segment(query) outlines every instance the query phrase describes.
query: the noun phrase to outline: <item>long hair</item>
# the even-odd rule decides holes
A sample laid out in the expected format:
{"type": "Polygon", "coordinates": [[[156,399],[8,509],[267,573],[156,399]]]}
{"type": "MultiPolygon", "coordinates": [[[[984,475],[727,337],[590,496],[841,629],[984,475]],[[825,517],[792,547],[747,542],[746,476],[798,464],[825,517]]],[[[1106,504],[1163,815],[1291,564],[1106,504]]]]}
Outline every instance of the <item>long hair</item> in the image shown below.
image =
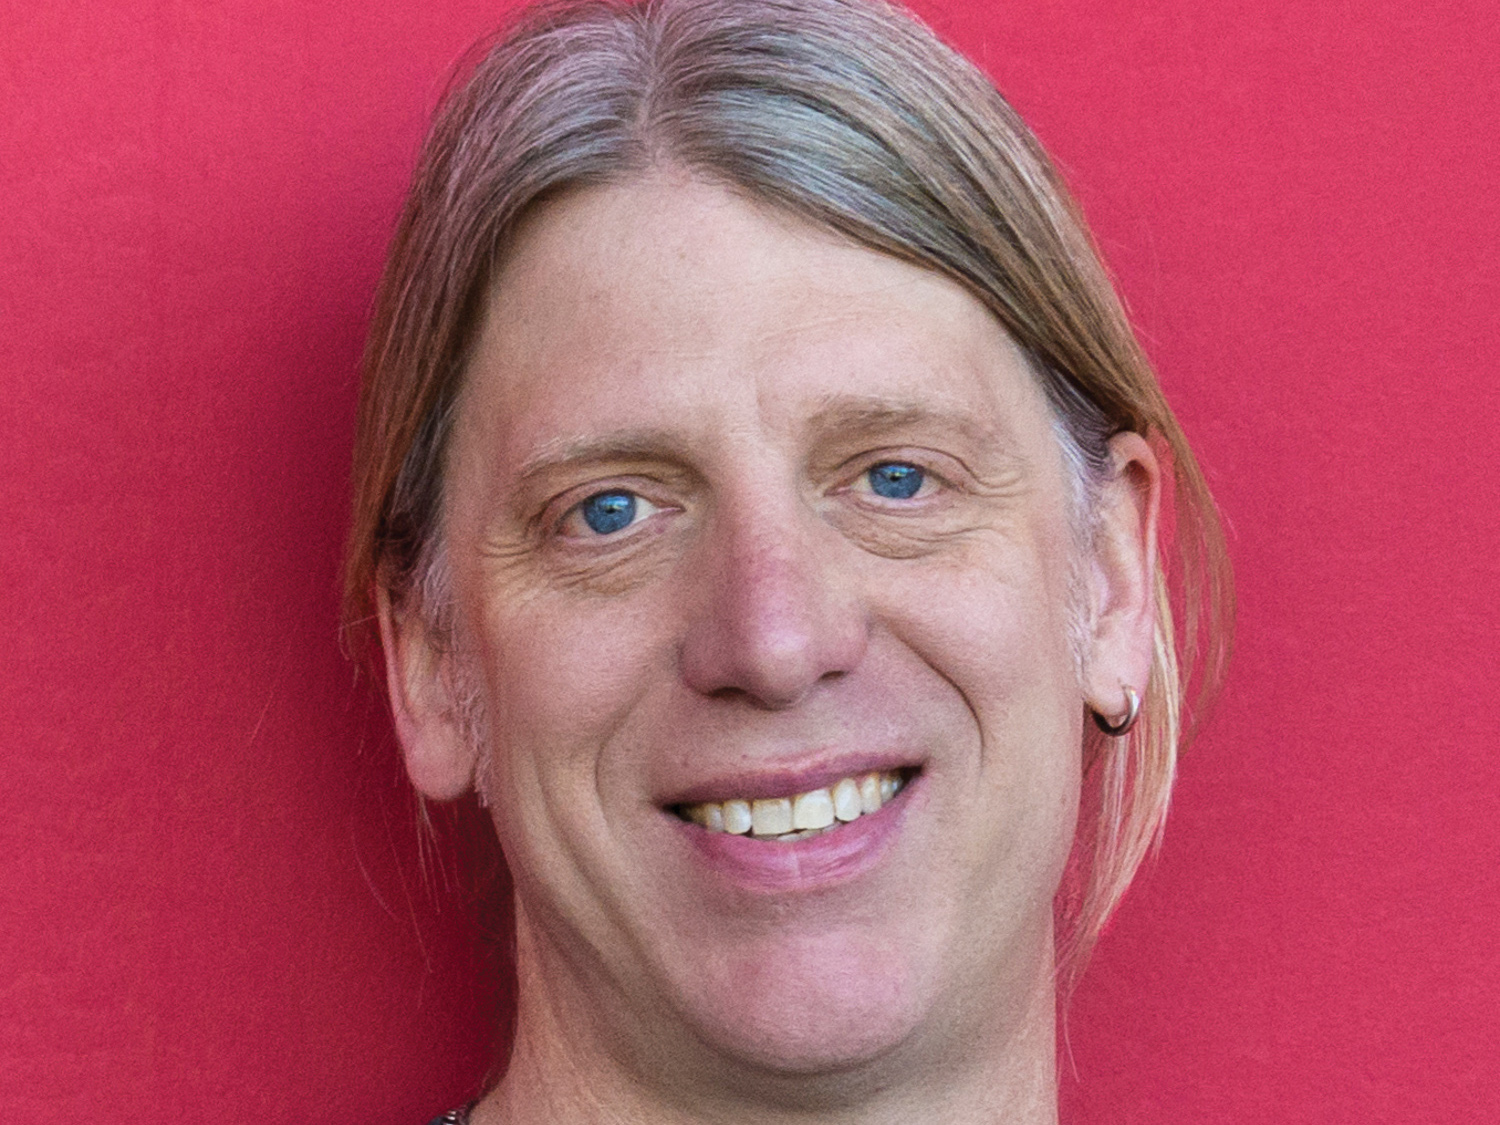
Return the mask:
{"type": "Polygon", "coordinates": [[[1085,737],[1086,794],[1072,861],[1057,902],[1059,967],[1070,981],[1162,829],[1185,727],[1217,686],[1228,653],[1232,596],[1226,548],[1213,500],[1065,186],[1034,136],[984,74],[905,11],[880,0],[573,0],[532,7],[478,58],[441,107],[417,169],[381,284],[365,357],[354,466],[354,510],[345,571],[345,623],[352,646],[370,656],[375,590],[442,616],[439,539],[445,446],[481,308],[519,218],[566,189],[623,182],[657,167],[674,166],[730,187],[858,244],[945,275],[982,301],[1019,345],[1045,392],[1074,478],[1078,525],[1087,536],[1092,497],[1110,469],[1108,439],[1123,430],[1145,435],[1172,469],[1167,552],[1159,569],[1154,659],[1140,720],[1128,738],[1085,737]]]}

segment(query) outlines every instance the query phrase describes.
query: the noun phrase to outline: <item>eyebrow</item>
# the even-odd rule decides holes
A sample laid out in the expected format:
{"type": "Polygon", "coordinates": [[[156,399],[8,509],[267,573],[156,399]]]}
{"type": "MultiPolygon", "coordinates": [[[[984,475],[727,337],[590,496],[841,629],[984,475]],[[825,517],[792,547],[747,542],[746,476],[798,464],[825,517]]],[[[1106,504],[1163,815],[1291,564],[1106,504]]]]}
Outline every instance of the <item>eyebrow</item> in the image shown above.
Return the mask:
{"type": "Polygon", "coordinates": [[[904,400],[891,400],[861,396],[830,396],[808,420],[808,428],[820,436],[832,434],[880,434],[927,425],[934,425],[955,432],[978,447],[988,447],[999,443],[999,436],[992,427],[983,424],[969,411],[904,400]]]}
{"type": "MultiPolygon", "coordinates": [[[[991,427],[981,424],[970,412],[915,402],[854,395],[827,396],[804,424],[817,440],[835,436],[887,434],[921,425],[934,425],[955,432],[978,447],[994,447],[1000,439],[991,427]]],[[[522,487],[560,467],[664,459],[685,462],[690,458],[680,436],[664,428],[643,428],[592,437],[560,437],[547,441],[524,461],[516,478],[522,487]]]]}
{"type": "Polygon", "coordinates": [[[558,467],[627,461],[641,461],[661,458],[664,454],[676,458],[683,457],[680,440],[669,431],[661,429],[638,429],[604,435],[596,438],[560,437],[547,441],[522,463],[518,475],[519,484],[524,485],[558,467]]]}

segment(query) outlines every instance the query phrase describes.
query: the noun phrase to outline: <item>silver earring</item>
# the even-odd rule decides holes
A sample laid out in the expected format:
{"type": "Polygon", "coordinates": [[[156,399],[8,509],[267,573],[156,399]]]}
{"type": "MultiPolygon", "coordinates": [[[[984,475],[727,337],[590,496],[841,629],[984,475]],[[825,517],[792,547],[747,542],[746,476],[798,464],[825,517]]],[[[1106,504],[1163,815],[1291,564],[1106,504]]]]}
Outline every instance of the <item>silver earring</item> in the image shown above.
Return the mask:
{"type": "Polygon", "coordinates": [[[1092,708],[1090,710],[1095,723],[1104,734],[1111,737],[1121,737],[1127,734],[1134,726],[1139,716],[1141,707],[1141,697],[1134,687],[1126,685],[1123,690],[1126,696],[1126,711],[1123,717],[1116,721],[1111,721],[1098,711],[1092,708]]]}

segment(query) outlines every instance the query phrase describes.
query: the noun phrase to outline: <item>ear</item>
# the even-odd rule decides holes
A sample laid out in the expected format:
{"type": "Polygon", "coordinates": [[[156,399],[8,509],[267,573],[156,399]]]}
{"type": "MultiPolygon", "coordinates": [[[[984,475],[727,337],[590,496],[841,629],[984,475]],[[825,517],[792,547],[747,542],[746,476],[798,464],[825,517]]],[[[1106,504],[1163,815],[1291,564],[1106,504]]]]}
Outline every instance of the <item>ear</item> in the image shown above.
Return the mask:
{"type": "Polygon", "coordinates": [[[1152,664],[1156,621],[1157,535],[1162,486],[1160,463],[1149,443],[1138,433],[1124,432],[1109,440],[1114,472],[1100,492],[1098,520],[1090,563],[1090,632],[1082,685],[1086,704],[1110,720],[1126,711],[1125,687],[1133,687],[1144,699],[1152,664]]]}
{"type": "Polygon", "coordinates": [[[407,773],[416,789],[429,799],[452,800],[471,789],[481,749],[462,720],[454,699],[454,653],[438,644],[422,614],[411,607],[395,607],[386,589],[377,592],[377,606],[387,685],[397,735],[401,744],[407,773]]]}

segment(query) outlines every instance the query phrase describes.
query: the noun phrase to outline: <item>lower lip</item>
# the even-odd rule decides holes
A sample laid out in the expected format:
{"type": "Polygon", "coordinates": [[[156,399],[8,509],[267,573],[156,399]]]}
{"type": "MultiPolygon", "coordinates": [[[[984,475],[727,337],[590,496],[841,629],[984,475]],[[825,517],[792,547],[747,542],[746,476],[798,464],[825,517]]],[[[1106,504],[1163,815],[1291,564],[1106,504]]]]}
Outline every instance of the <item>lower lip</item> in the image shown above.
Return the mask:
{"type": "Polygon", "coordinates": [[[787,842],[752,836],[709,831],[693,823],[677,820],[680,834],[698,858],[717,876],[748,890],[774,893],[821,888],[853,879],[875,867],[891,847],[899,833],[918,778],[913,778],[882,809],[815,836],[787,842]]]}

